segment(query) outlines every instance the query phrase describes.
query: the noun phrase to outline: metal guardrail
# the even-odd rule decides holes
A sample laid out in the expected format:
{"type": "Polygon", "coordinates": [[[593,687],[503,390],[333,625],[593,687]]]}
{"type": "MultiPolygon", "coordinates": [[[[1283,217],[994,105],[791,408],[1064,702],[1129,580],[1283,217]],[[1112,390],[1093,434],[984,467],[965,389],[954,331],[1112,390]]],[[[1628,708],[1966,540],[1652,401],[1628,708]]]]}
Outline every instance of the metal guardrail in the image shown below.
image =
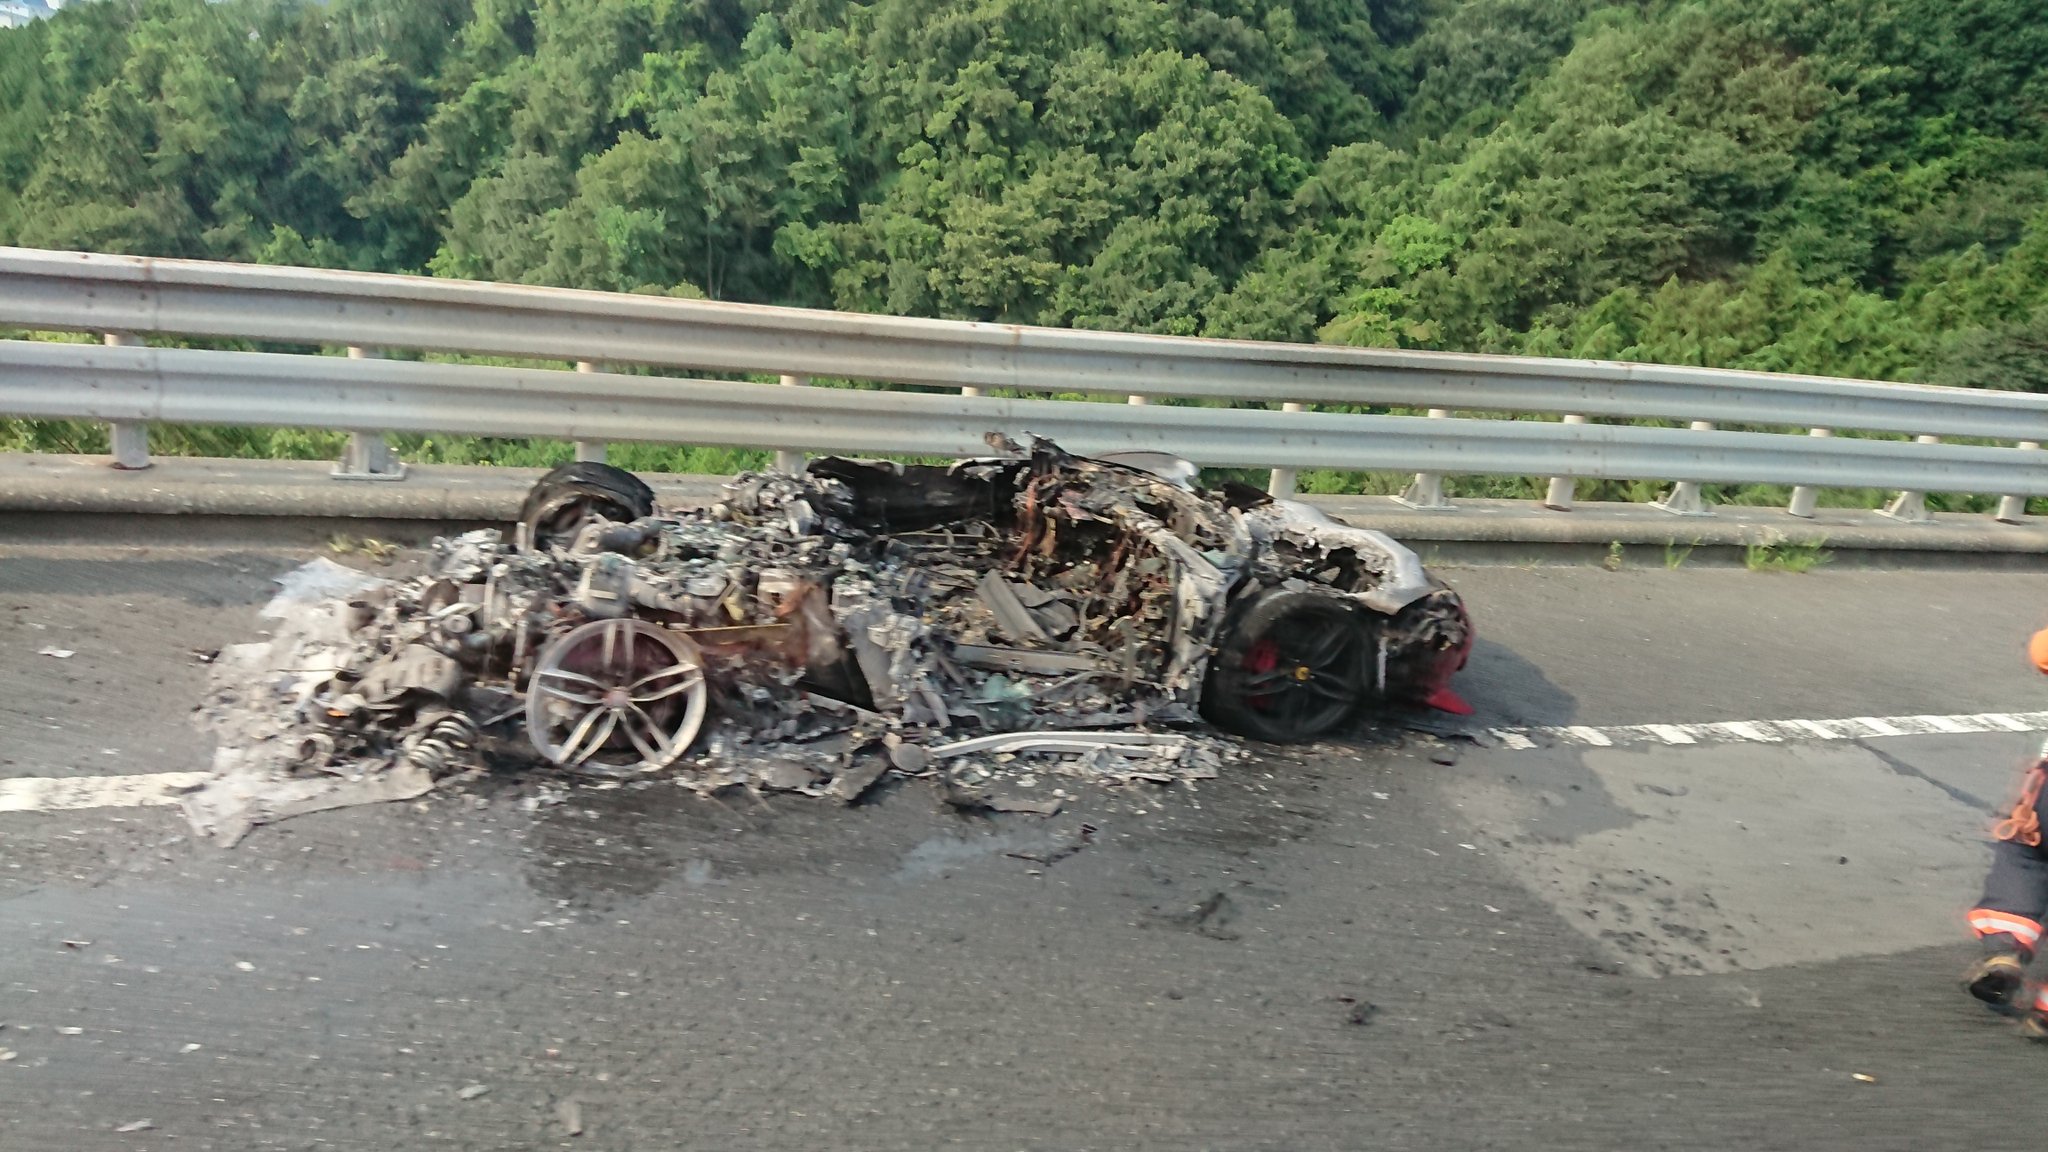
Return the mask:
{"type": "MultiPolygon", "coordinates": [[[[1396,417],[1135,405],[1118,408],[982,397],[984,389],[1177,397],[1553,415],[1794,429],[1841,429],[2016,441],[2048,441],[2048,395],[1681,367],[1179,338],[903,318],[387,275],[0,248],[0,325],[115,334],[108,343],[147,334],[467,353],[582,363],[578,373],[313,357],[8,343],[0,346],[0,412],[109,420],[134,461],[138,422],[155,420],[566,437],[596,455],[607,438],[941,455],[975,450],[988,429],[1051,434],[1092,452],[1134,447],[1173,450],[1205,464],[1276,467],[1275,489],[1292,487],[1285,470],[1320,467],[1421,473],[1414,491],[1435,494],[1441,473],[1736,482],[2048,496],[2048,458],[2029,449],[1577,423],[1396,417]],[[963,396],[773,387],[591,372],[604,363],[779,375],[786,382],[820,376],[959,388],[963,396]]],[[[1552,507],[1569,507],[1569,483],[1551,484],[1552,507]]],[[[1661,506],[1687,511],[1683,491],[1661,506]]]]}
{"type": "Polygon", "coordinates": [[[984,454],[987,431],[1036,432],[1083,452],[1170,451],[1212,465],[1354,468],[1365,461],[1384,469],[1532,476],[1558,471],[1597,479],[1650,475],[1690,482],[1769,482],[1837,488],[1906,484],[1918,490],[2008,490],[2048,497],[2048,469],[2019,449],[1953,445],[1905,446],[1898,442],[1633,426],[1242,410],[1121,405],[826,388],[789,388],[739,382],[297,355],[0,341],[0,412],[121,422],[290,425],[603,441],[625,439],[736,446],[782,444],[820,451],[950,456],[984,454]]]}

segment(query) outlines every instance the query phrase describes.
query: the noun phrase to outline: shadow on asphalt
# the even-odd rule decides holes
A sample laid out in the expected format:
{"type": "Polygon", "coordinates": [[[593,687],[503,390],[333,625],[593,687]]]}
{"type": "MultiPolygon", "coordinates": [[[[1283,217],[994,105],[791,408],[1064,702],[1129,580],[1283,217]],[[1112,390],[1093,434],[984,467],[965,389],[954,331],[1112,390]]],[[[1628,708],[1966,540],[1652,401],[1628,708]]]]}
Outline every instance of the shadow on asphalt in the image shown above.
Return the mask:
{"type": "Polygon", "coordinates": [[[1579,708],[1577,698],[1551,681],[1541,668],[1512,649],[1481,637],[1476,643],[1468,665],[1455,682],[1456,689],[1475,707],[1474,721],[1486,725],[1556,725],[1576,723],[1579,708]]]}

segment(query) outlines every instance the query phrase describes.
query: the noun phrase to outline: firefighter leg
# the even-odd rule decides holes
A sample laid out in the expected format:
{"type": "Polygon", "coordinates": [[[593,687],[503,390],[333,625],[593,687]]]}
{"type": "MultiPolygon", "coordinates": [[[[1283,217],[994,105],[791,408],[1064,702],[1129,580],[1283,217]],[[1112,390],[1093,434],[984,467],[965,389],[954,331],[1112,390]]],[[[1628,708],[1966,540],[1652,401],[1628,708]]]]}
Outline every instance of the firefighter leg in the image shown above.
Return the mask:
{"type": "Polygon", "coordinates": [[[1985,958],[1965,976],[1966,989],[1976,998],[1996,1006],[2010,1005],[2024,983],[2025,969],[2041,942],[2044,914],[2048,914],[2048,860],[2042,852],[2041,824],[2044,772],[2038,765],[2028,775],[2024,791],[2011,816],[1997,827],[1992,867],[1986,879],[1984,895],[1968,916],[1969,923],[1985,950],[1985,958]]]}
{"type": "Polygon", "coordinates": [[[1983,897],[1969,915],[1969,923],[1988,955],[2007,954],[2030,960],[2039,945],[2043,930],[2042,918],[2048,911],[2048,860],[2043,860],[2041,848],[2007,840],[1993,844],[1993,865],[1986,879],[1983,897]]]}

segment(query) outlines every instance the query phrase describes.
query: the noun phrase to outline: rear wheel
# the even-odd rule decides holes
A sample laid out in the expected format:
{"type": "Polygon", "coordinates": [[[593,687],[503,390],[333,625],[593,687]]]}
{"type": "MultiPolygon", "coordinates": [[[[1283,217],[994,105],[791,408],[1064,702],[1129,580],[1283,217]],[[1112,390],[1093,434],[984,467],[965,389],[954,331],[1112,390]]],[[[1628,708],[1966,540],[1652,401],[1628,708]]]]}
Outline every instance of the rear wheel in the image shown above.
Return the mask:
{"type": "Polygon", "coordinates": [[[1302,742],[1323,736],[1346,722],[1371,692],[1372,633],[1363,615],[1347,602],[1313,592],[1274,591],[1260,595],[1236,613],[1211,664],[1201,701],[1209,720],[1232,732],[1273,743],[1302,742]]]}
{"type": "Polygon", "coordinates": [[[525,545],[540,550],[568,546],[587,522],[595,517],[625,524],[652,514],[654,503],[653,490],[631,473],[602,463],[581,461],[557,467],[539,480],[529,492],[520,515],[525,545]]]}

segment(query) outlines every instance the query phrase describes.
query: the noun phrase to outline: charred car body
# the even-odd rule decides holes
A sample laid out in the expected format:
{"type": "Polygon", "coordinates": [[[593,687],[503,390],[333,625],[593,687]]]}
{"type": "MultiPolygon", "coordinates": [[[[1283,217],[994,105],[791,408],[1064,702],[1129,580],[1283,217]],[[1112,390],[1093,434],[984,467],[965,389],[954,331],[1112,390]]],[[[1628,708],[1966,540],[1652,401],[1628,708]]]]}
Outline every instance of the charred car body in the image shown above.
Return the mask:
{"type": "Polygon", "coordinates": [[[437,541],[427,575],[353,600],[354,652],[308,702],[319,754],[340,760],[407,759],[436,769],[473,747],[486,728],[522,720],[533,749],[556,765],[638,772],[675,763],[710,724],[744,742],[790,745],[859,727],[894,745],[1006,732],[1155,727],[1199,719],[1262,741],[1305,740],[1327,733],[1376,700],[1461,708],[1447,683],[1471,649],[1472,626],[1461,601],[1394,540],[1245,488],[1210,494],[1194,487],[1192,466],[1166,458],[1082,459],[1040,440],[1026,450],[998,440],[1004,454],[938,468],[839,458],[813,459],[802,473],[738,476],[711,509],[654,516],[652,492],[630,474],[598,464],[570,464],[542,479],[529,495],[517,541],[488,530],[437,541]]]}

